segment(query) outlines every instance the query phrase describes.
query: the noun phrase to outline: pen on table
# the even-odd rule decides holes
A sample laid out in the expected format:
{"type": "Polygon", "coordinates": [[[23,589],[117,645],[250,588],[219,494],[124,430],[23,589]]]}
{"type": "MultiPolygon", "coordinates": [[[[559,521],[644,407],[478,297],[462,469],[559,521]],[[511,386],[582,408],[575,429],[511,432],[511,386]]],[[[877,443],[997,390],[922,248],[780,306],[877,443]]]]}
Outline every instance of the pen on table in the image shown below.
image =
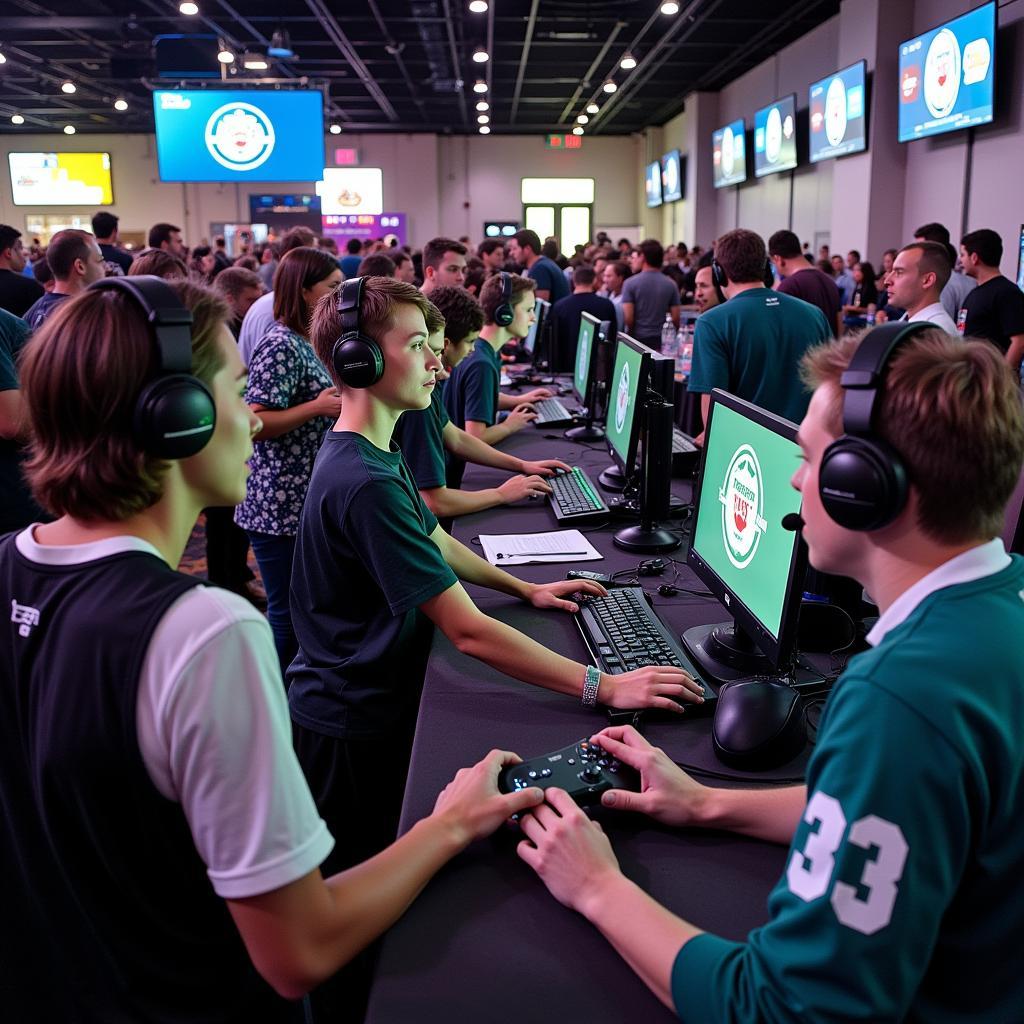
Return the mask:
{"type": "Polygon", "coordinates": [[[497,553],[495,557],[499,559],[506,558],[531,557],[547,557],[578,556],[590,553],[586,551],[549,551],[547,552],[527,552],[497,553]]]}

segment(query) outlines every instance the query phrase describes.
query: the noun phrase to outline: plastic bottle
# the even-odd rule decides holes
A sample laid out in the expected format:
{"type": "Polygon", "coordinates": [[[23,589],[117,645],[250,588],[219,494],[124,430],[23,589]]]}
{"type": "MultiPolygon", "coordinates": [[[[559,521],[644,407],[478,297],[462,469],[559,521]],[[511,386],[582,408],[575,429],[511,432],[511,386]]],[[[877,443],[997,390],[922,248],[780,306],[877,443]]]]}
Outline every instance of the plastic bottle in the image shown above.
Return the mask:
{"type": "Polygon", "coordinates": [[[673,324],[671,314],[666,313],[665,320],[661,333],[661,353],[675,358],[678,346],[677,331],[675,325],[673,324]]]}

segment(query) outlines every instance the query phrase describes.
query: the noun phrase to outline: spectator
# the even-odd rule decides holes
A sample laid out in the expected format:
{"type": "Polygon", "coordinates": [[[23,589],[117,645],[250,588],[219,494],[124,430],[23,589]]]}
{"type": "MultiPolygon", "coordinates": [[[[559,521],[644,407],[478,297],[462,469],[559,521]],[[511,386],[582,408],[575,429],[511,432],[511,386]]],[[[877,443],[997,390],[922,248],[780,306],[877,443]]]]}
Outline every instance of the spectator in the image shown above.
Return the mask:
{"type": "Polygon", "coordinates": [[[91,224],[95,237],[105,261],[119,267],[123,274],[127,274],[132,262],[132,255],[118,246],[119,218],[115,215],[106,211],[100,211],[93,216],[91,224]]]}
{"type": "Polygon", "coordinates": [[[549,236],[545,240],[541,248],[541,255],[553,262],[564,272],[569,265],[569,261],[560,250],[558,240],[553,236],[549,236]]]}
{"type": "Polygon", "coordinates": [[[358,270],[361,260],[362,244],[360,240],[355,238],[350,238],[346,243],[346,255],[340,259],[340,265],[343,273],[346,278],[353,277],[358,275],[358,270]]]}
{"type": "MultiPolygon", "coordinates": [[[[44,288],[45,293],[52,292],[56,282],[51,269],[46,259],[45,255],[41,256],[32,263],[33,279],[44,288]]],[[[117,270],[120,274],[120,268],[114,265],[117,270]]],[[[112,264],[107,264],[108,268],[112,264]]]]}
{"type": "Polygon", "coordinates": [[[464,287],[467,249],[462,243],[445,237],[436,237],[427,242],[423,249],[422,257],[423,269],[423,281],[420,290],[427,297],[435,287],[464,287]]]}
{"type": "Polygon", "coordinates": [[[940,296],[952,270],[946,247],[936,242],[920,241],[905,245],[895,256],[892,267],[885,280],[888,295],[892,304],[906,311],[901,318],[911,322],[930,321],[954,336],[958,330],[942,304],[940,296]]]}
{"type": "Polygon", "coordinates": [[[217,257],[209,246],[202,245],[195,248],[192,252],[189,264],[190,275],[201,284],[211,284],[217,264],[217,257]]]}
{"type": "Polygon", "coordinates": [[[627,262],[633,250],[633,244],[626,238],[620,238],[617,244],[619,259],[627,262]]]}
{"type": "Polygon", "coordinates": [[[6,310],[17,317],[23,316],[30,306],[44,294],[44,289],[40,284],[24,275],[27,259],[21,239],[21,232],[12,226],[0,224],[0,309],[6,310]]]}
{"type": "Polygon", "coordinates": [[[950,278],[943,290],[942,303],[950,317],[957,323],[960,311],[964,306],[967,294],[976,287],[976,280],[966,273],[957,270],[957,251],[952,245],[949,231],[942,223],[930,222],[918,228],[914,233],[914,240],[919,241],[933,241],[945,246],[948,252],[950,263],[953,268],[950,278]]]}
{"type": "Polygon", "coordinates": [[[853,292],[854,284],[853,276],[848,271],[841,256],[837,254],[831,257],[832,272],[835,283],[840,293],[840,304],[844,305],[848,303],[853,292]]]}
{"type": "Polygon", "coordinates": [[[244,317],[255,301],[266,292],[261,277],[254,271],[239,267],[232,266],[218,274],[214,281],[214,289],[226,300],[233,315],[228,324],[237,342],[244,317]]]}
{"type": "Polygon", "coordinates": [[[618,332],[624,330],[624,312],[622,306],[624,284],[630,275],[630,271],[626,262],[621,260],[613,260],[606,265],[603,280],[605,291],[616,310],[618,332]]]}
{"type": "Polygon", "coordinates": [[[860,329],[867,325],[867,316],[876,312],[878,296],[876,280],[873,266],[868,261],[859,261],[853,266],[852,273],[854,281],[854,289],[849,303],[842,307],[842,323],[847,332],[860,329]]]}
{"type": "Polygon", "coordinates": [[[495,273],[503,269],[505,262],[505,244],[500,238],[490,238],[481,242],[477,250],[477,254],[484,264],[487,274],[495,273]]]}
{"type": "Polygon", "coordinates": [[[898,249],[886,249],[882,256],[882,269],[877,280],[878,290],[877,306],[879,311],[886,310],[889,319],[895,319],[888,312],[887,307],[891,306],[887,284],[887,280],[893,268],[898,249]]]}
{"type": "Polygon", "coordinates": [[[483,286],[487,279],[488,275],[485,267],[481,266],[472,269],[468,269],[466,275],[464,283],[464,287],[467,292],[475,298],[479,298],[483,286]]]}
{"type": "Polygon", "coordinates": [[[678,329],[681,304],[679,289],[673,281],[661,273],[664,251],[659,241],[648,239],[641,242],[634,250],[631,259],[632,276],[625,281],[622,291],[622,303],[625,331],[642,343],[660,351],[662,329],[668,314],[674,326],[678,329]]]}
{"type": "Polygon", "coordinates": [[[165,222],[156,223],[150,230],[148,237],[148,244],[151,249],[157,249],[183,260],[186,258],[186,250],[183,242],[180,228],[165,222]]]}
{"type": "Polygon", "coordinates": [[[359,266],[358,277],[375,277],[394,278],[396,267],[391,257],[382,253],[377,253],[363,258],[359,266]]]}
{"type": "Polygon", "coordinates": [[[36,332],[59,305],[85,289],[89,284],[106,276],[105,262],[95,238],[90,232],[77,229],[66,229],[53,236],[47,250],[46,262],[53,274],[55,284],[52,290],[41,296],[26,313],[24,318],[31,332],[36,332]]]}
{"type": "Polygon", "coordinates": [[[186,279],[188,275],[188,268],[183,260],[165,251],[158,249],[150,249],[133,259],[127,276],[152,275],[168,280],[186,279]]]}
{"type": "Polygon", "coordinates": [[[696,305],[700,314],[726,301],[724,294],[721,289],[714,281],[711,266],[707,264],[698,268],[696,272],[694,297],[696,305]]]}
{"type": "Polygon", "coordinates": [[[541,253],[542,248],[538,234],[530,229],[522,229],[508,240],[506,251],[513,262],[526,268],[527,275],[534,283],[536,297],[553,303],[569,295],[569,284],[558,265],[541,253]]]}
{"type": "Polygon", "coordinates": [[[554,342],[552,354],[553,372],[571,371],[575,365],[576,355],[582,312],[590,313],[600,321],[617,322],[616,308],[608,298],[600,297],[595,293],[596,277],[594,268],[579,265],[573,272],[573,293],[553,304],[549,314],[554,325],[554,342]]]}
{"type": "Polygon", "coordinates": [[[258,271],[260,277],[267,291],[272,288],[273,277],[279,262],[278,244],[274,243],[266,243],[262,249],[259,257],[260,265],[258,271]]]}
{"type": "Polygon", "coordinates": [[[232,264],[232,266],[252,271],[253,272],[258,272],[260,266],[257,258],[248,252],[237,257],[232,264]]]}
{"type": "Polygon", "coordinates": [[[773,264],[781,278],[777,287],[778,291],[810,303],[820,309],[831,327],[837,325],[841,306],[839,290],[833,276],[810,263],[808,257],[800,251],[797,234],[784,228],[775,232],[769,239],[768,250],[773,264]]]}
{"type": "Polygon", "coordinates": [[[965,336],[983,338],[993,343],[1005,356],[1010,365],[1019,373],[1024,352],[1024,293],[1011,281],[1002,275],[999,268],[1003,253],[1002,238],[992,229],[979,229],[961,238],[960,252],[965,272],[978,286],[967,294],[957,319],[957,327],[965,336]]]}
{"type": "Polygon", "coordinates": [[[411,256],[406,252],[398,248],[390,249],[390,258],[393,260],[395,268],[394,277],[398,280],[404,283],[413,284],[415,279],[415,271],[411,256]]]}

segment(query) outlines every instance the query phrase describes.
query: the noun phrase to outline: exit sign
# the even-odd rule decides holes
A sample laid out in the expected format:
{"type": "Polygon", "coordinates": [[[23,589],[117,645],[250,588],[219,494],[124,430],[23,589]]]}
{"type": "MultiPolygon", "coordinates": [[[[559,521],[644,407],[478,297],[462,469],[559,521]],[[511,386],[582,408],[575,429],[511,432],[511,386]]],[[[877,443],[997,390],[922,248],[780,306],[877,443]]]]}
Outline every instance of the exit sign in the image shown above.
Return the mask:
{"type": "Polygon", "coordinates": [[[582,137],[577,135],[568,134],[564,135],[560,134],[549,134],[545,136],[545,144],[546,148],[570,150],[578,150],[582,148],[582,137]]]}

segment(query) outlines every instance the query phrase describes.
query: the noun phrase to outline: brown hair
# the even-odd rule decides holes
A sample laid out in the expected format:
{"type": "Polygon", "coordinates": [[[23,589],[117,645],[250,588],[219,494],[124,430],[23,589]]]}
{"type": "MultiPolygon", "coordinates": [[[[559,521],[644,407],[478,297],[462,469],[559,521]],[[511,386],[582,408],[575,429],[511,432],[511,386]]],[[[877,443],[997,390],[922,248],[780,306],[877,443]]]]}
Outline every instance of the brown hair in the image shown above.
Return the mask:
{"type": "MultiPolygon", "coordinates": [[[[392,328],[396,306],[404,303],[416,306],[427,320],[430,301],[412,285],[393,278],[365,277],[360,307],[359,332],[381,343],[382,335],[392,328]]],[[[340,292],[322,297],[314,310],[308,338],[321,361],[331,374],[337,386],[342,387],[343,383],[335,378],[333,362],[333,348],[343,332],[339,307],[340,292]]]]}
{"type": "Polygon", "coordinates": [[[730,283],[740,284],[758,282],[763,282],[768,257],[764,241],[757,233],[744,229],[736,229],[726,233],[717,240],[714,250],[715,260],[721,267],[730,283]]]}
{"type": "Polygon", "coordinates": [[[433,302],[428,301],[425,313],[425,322],[428,335],[433,335],[443,329],[446,323],[444,316],[433,302]]]}
{"type": "Polygon", "coordinates": [[[446,252],[453,252],[464,257],[467,253],[466,246],[455,240],[443,237],[430,239],[425,245],[422,252],[422,264],[424,268],[431,267],[435,269],[440,265],[446,252]]]}
{"type": "MultiPolygon", "coordinates": [[[[87,289],[59,306],[26,346],[18,371],[31,429],[31,457],[23,468],[38,503],[55,515],[70,515],[83,521],[121,521],[152,506],[162,495],[162,479],[169,463],[141,451],[134,427],[134,408],[144,385],[157,374],[158,353],[143,311],[133,299],[119,291],[87,289]]],[[[208,384],[222,365],[216,338],[231,315],[225,302],[210,289],[182,280],[167,282],[192,314],[192,373],[208,384]]]]}
{"type": "MultiPolygon", "coordinates": [[[[910,483],[919,496],[918,525],[932,539],[949,545],[994,538],[1002,532],[1005,507],[1018,481],[1024,461],[1024,412],[1014,375],[996,348],[987,342],[954,339],[939,328],[923,330],[904,342],[887,367],[884,395],[876,417],[875,432],[898,452],[905,464],[910,483]]],[[[840,381],[863,334],[812,348],[802,359],[801,375],[811,389],[829,385],[834,391],[829,427],[836,436],[842,433],[842,392],[840,381]]]]}
{"type": "Polygon", "coordinates": [[[396,264],[388,255],[381,253],[376,253],[362,258],[356,276],[372,276],[395,277],[396,264]]]}
{"type": "MultiPolygon", "coordinates": [[[[503,273],[497,273],[488,278],[482,287],[479,299],[487,324],[494,324],[495,311],[502,302],[503,286],[503,273]]],[[[527,292],[534,293],[536,288],[535,282],[531,279],[517,274],[508,274],[511,280],[509,304],[513,306],[517,305],[521,296],[527,292]]]]}
{"type": "Polygon", "coordinates": [[[307,226],[299,225],[287,230],[280,240],[278,250],[279,258],[293,249],[301,247],[315,247],[317,239],[315,232],[307,226]]]}
{"type": "Polygon", "coordinates": [[[919,274],[934,273],[936,277],[935,287],[941,292],[951,276],[952,269],[946,247],[940,243],[929,241],[915,241],[904,246],[899,252],[904,252],[915,249],[919,250],[918,270],[919,274]]]}
{"type": "Polygon", "coordinates": [[[89,232],[78,229],[65,229],[56,233],[51,240],[46,252],[46,259],[56,280],[66,281],[70,278],[76,259],[87,264],[90,254],[90,244],[96,237],[89,232]]]}
{"type": "Polygon", "coordinates": [[[446,286],[433,289],[430,296],[431,301],[438,309],[445,321],[446,337],[455,344],[463,342],[471,333],[480,331],[484,324],[485,319],[483,310],[478,301],[464,288],[446,286]]]}
{"type": "Polygon", "coordinates": [[[243,267],[233,266],[225,269],[213,280],[213,288],[229,299],[238,298],[245,289],[255,288],[263,292],[264,284],[258,273],[243,267]]]}
{"type": "Polygon", "coordinates": [[[128,276],[149,275],[157,276],[166,280],[183,279],[188,276],[188,269],[183,260],[165,251],[158,249],[153,249],[138,256],[133,260],[127,272],[128,276]]]}
{"type": "Polygon", "coordinates": [[[276,322],[284,324],[293,332],[303,337],[308,337],[312,312],[302,293],[328,277],[339,269],[336,259],[326,251],[310,247],[300,247],[288,251],[282,258],[273,276],[273,314],[276,322]]]}

